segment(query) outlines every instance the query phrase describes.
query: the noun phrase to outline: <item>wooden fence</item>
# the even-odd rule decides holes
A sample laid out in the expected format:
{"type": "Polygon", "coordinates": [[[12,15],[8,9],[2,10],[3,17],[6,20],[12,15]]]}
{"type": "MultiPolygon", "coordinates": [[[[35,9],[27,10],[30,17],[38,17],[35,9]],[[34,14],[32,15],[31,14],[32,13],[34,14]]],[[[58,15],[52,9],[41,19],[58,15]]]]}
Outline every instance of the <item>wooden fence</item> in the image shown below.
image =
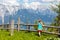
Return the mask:
{"type": "MultiPolygon", "coordinates": [[[[0,29],[3,29],[10,30],[11,37],[14,33],[14,29],[17,29],[15,30],[20,31],[21,30],[20,27],[21,25],[24,26],[28,26],[26,30],[27,31],[38,31],[36,30],[30,30],[30,27],[33,26],[34,27],[35,26],[39,26],[37,24],[20,24],[20,19],[18,17],[18,22],[15,24],[14,23],[14,19],[13,21],[12,19],[10,24],[6,24],[0,25],[0,29]],[[13,25],[17,25],[17,28],[13,27],[15,26],[13,25]],[[4,28],[1,27],[4,26],[4,28]]],[[[54,28],[58,29],[58,30],[57,34],[56,32],[50,32],[46,30],[43,30],[43,32],[47,33],[60,35],[60,26],[45,26],[47,25],[43,26],[43,28],[54,28]]],[[[25,31],[25,30],[24,29],[24,31],[25,31]]]]}

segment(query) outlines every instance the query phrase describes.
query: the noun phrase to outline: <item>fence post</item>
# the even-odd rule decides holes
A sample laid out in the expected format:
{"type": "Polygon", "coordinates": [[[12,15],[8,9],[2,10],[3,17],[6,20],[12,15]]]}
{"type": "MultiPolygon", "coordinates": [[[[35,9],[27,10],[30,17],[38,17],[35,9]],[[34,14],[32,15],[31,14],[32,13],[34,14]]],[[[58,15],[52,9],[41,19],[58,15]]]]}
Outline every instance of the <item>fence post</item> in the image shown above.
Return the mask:
{"type": "Polygon", "coordinates": [[[18,32],[20,29],[20,16],[18,19],[18,32]]]}
{"type": "Polygon", "coordinates": [[[14,31],[14,20],[11,20],[11,37],[13,35],[14,31]]]}
{"type": "MultiPolygon", "coordinates": [[[[58,30],[58,33],[60,33],[60,27],[58,30]]],[[[60,37],[60,35],[57,36],[60,37]]]]}
{"type": "Polygon", "coordinates": [[[2,31],[4,28],[4,24],[2,24],[2,31]]]}
{"type": "Polygon", "coordinates": [[[6,26],[8,32],[10,29],[10,24],[8,24],[6,26]]]}
{"type": "Polygon", "coordinates": [[[30,28],[29,24],[27,24],[27,28],[28,32],[30,32],[30,28]]]}
{"type": "Polygon", "coordinates": [[[30,26],[28,26],[28,32],[30,32],[30,26]]]}
{"type": "Polygon", "coordinates": [[[43,32],[47,30],[44,29],[47,28],[43,26],[43,32]]]}

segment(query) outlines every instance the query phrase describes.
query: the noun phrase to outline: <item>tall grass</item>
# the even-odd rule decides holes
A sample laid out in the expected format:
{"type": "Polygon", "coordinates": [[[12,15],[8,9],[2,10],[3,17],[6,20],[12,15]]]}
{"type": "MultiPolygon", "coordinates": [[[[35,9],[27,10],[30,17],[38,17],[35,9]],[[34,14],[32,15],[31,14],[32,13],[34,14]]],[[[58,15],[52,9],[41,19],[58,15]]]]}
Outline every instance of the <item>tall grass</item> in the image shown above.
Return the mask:
{"type": "Polygon", "coordinates": [[[39,37],[37,32],[32,32],[22,31],[16,32],[18,31],[14,31],[14,35],[12,36],[8,35],[11,33],[5,30],[0,30],[0,40],[58,40],[60,39],[56,37],[58,36],[49,34],[43,33],[41,33],[43,34],[39,37]]]}

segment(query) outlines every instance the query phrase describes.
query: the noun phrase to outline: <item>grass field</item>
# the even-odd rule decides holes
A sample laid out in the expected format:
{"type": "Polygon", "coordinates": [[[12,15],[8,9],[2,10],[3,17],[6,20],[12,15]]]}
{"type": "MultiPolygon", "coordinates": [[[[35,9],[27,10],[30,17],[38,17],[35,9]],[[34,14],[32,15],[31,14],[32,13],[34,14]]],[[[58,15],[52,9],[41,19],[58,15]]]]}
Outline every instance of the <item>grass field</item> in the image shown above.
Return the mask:
{"type": "Polygon", "coordinates": [[[60,40],[60,38],[59,38],[55,35],[50,34],[42,33],[41,37],[38,37],[37,32],[32,32],[20,31],[19,32],[15,31],[14,30],[14,35],[12,36],[8,35],[11,33],[6,31],[7,30],[3,30],[1,31],[0,29],[0,40],[60,40]]]}

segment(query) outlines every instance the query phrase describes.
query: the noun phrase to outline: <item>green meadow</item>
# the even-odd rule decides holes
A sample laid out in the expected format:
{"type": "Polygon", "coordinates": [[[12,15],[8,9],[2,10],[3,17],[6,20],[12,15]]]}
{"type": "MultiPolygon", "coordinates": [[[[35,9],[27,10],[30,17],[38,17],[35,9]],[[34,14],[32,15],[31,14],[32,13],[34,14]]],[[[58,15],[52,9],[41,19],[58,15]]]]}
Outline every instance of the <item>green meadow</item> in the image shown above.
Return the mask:
{"type": "Polygon", "coordinates": [[[57,35],[48,34],[46,33],[41,33],[43,34],[39,37],[37,32],[31,32],[23,31],[19,31],[19,32],[15,30],[13,36],[10,36],[10,32],[9,32],[5,30],[0,30],[0,40],[60,40],[60,38],[57,37],[57,35]]]}

